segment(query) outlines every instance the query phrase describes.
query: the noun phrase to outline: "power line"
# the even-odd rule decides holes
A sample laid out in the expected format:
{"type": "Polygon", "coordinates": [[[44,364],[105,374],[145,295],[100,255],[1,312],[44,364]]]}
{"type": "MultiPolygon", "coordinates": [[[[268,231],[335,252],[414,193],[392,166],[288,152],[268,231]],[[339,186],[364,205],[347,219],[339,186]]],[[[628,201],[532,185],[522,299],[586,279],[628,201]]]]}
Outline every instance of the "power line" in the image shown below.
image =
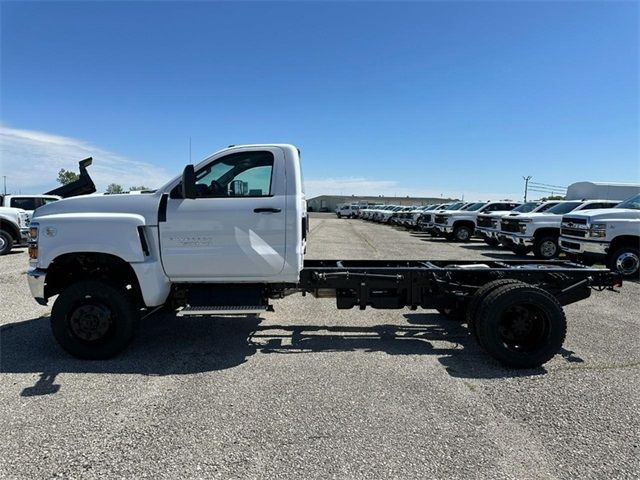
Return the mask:
{"type": "Polygon", "coordinates": [[[543,187],[547,187],[561,189],[565,189],[565,191],[567,187],[563,186],[554,185],[536,182],[531,182],[532,187],[533,185],[543,187]]]}

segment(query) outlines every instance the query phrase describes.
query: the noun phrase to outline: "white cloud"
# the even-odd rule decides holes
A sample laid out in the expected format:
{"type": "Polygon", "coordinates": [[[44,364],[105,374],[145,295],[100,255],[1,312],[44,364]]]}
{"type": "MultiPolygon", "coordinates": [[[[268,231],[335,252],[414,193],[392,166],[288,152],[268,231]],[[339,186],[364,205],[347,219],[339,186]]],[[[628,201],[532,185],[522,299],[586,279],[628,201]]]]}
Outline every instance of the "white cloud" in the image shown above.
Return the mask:
{"type": "MultiPolygon", "coordinates": [[[[414,197],[459,198],[463,195],[466,201],[512,199],[516,200],[521,198],[521,194],[514,192],[496,192],[457,190],[453,187],[444,189],[436,187],[411,187],[396,181],[379,180],[360,177],[331,177],[333,178],[311,179],[305,181],[305,190],[308,199],[320,195],[334,195],[379,196],[392,197],[396,196],[403,197],[409,196],[414,197]]],[[[413,182],[416,179],[407,179],[413,182]]]]}
{"type": "Polygon", "coordinates": [[[7,175],[7,192],[42,193],[58,186],[56,180],[58,172],[61,168],[78,172],[78,161],[88,157],[93,157],[94,163],[88,170],[99,192],[103,191],[108,184],[115,183],[122,185],[126,189],[133,185],[143,185],[153,188],[158,187],[171,178],[170,174],[162,168],[148,163],[133,160],[109,151],[102,149],[84,141],[37,131],[19,129],[0,126],[0,175],[7,175]]]}

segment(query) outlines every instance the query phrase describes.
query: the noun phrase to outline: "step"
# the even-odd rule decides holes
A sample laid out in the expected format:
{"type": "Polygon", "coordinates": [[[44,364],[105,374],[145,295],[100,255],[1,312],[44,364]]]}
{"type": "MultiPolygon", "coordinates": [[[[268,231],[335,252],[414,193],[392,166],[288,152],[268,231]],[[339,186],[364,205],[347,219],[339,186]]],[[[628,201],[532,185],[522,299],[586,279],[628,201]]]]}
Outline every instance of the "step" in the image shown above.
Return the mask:
{"type": "Polygon", "coordinates": [[[177,312],[177,316],[186,316],[219,315],[243,315],[258,314],[267,311],[267,306],[188,306],[182,308],[177,312]]]}

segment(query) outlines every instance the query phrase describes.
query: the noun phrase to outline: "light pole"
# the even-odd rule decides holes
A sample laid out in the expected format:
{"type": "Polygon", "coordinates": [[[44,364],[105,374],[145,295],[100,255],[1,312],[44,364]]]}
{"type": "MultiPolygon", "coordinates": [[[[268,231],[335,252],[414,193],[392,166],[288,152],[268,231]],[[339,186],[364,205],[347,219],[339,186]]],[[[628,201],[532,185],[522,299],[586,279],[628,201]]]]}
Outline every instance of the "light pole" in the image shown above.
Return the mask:
{"type": "Polygon", "coordinates": [[[3,181],[4,185],[3,192],[4,190],[4,195],[6,195],[6,175],[3,175],[3,181]]]}
{"type": "Polygon", "coordinates": [[[528,184],[529,182],[532,177],[530,174],[529,176],[524,177],[526,176],[521,177],[525,180],[524,196],[524,200],[525,204],[527,202],[527,198],[528,184]]]}

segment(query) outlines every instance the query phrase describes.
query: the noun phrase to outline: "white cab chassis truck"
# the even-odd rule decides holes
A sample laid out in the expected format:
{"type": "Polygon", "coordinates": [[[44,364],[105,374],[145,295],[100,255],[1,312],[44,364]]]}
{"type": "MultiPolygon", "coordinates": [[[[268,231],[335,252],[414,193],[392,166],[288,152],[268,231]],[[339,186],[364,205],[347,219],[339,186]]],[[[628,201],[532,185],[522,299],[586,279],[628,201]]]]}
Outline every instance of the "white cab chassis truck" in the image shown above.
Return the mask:
{"type": "Polygon", "coordinates": [[[548,361],[561,348],[568,325],[562,307],[590,296],[591,288],[611,288],[621,284],[619,276],[607,270],[560,262],[513,261],[345,260],[304,260],[308,225],[298,149],[290,145],[253,145],[229,147],[192,166],[153,194],[76,197],[45,205],[36,211],[29,230],[30,246],[29,287],[40,305],[57,295],[51,314],[53,336],[65,350],[80,358],[101,359],[113,356],[130,344],[141,316],[163,307],[177,311],[177,315],[254,315],[271,309],[270,300],[297,293],[336,298],[337,308],[436,309],[449,317],[464,320],[485,351],[508,366],[526,368],[536,367],[548,361]]]}
{"type": "Polygon", "coordinates": [[[587,264],[603,261],[612,270],[616,270],[626,278],[638,278],[640,271],[640,195],[636,195],[613,208],[571,213],[563,216],[561,226],[560,247],[567,255],[587,264]]]}

